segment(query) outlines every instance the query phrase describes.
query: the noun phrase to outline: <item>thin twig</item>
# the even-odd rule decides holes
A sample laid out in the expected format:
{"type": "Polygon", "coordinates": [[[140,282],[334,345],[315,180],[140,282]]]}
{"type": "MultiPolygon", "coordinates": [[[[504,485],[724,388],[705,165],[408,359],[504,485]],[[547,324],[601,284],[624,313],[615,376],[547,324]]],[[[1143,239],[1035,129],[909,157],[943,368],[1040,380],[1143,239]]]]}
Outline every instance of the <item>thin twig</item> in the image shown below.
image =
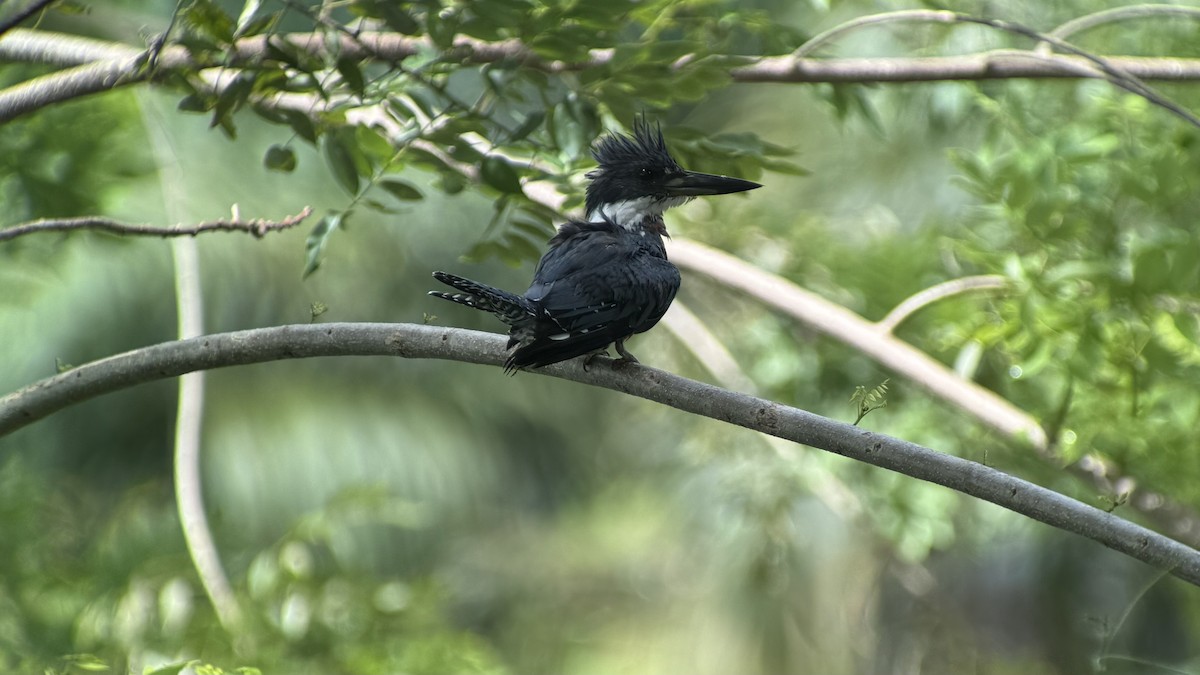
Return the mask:
{"type": "Polygon", "coordinates": [[[297,226],[312,214],[312,208],[306,206],[300,213],[275,221],[264,219],[241,220],[237,219],[223,219],[204,222],[194,225],[178,225],[171,227],[161,227],[149,225],[124,223],[107,217],[94,216],[60,219],[42,219],[6,228],[0,230],[0,241],[10,240],[25,235],[42,232],[81,230],[99,230],[121,235],[155,236],[164,237],[193,236],[206,232],[217,231],[246,232],[259,239],[271,232],[288,229],[297,226]]]}
{"type": "Polygon", "coordinates": [[[877,330],[891,334],[897,326],[913,314],[928,305],[951,296],[975,290],[991,290],[1004,289],[1008,283],[1005,277],[998,275],[979,275],[949,280],[924,289],[907,298],[898,304],[882,319],[876,323],[877,330]]]}
{"type": "Polygon", "coordinates": [[[901,10],[858,17],[838,25],[811,38],[791,53],[791,59],[802,59],[813,54],[821,47],[846,34],[863,27],[890,23],[913,22],[940,23],[958,23],[958,17],[955,12],[944,10],[918,10],[901,10]]]}
{"type": "MultiPolygon", "coordinates": [[[[173,474],[180,528],[199,580],[214,609],[221,626],[230,632],[236,631],[241,623],[242,613],[236,596],[222,565],[218,547],[209,525],[204,504],[200,461],[205,382],[204,370],[183,374],[179,379],[173,462],[173,474]]],[[[197,244],[194,240],[176,239],[171,242],[175,269],[179,332],[181,340],[202,334],[201,290],[197,244]]]]}
{"type": "MultiPolygon", "coordinates": [[[[823,450],[943,486],[992,503],[1060,529],[1080,535],[1200,586],[1200,552],[1158,533],[1055,492],[975,462],[865,430],[778,403],[716,387],[637,364],[615,369],[609,359],[598,359],[585,371],[579,358],[521,375],[542,374],[622,392],[692,413],[823,450]]],[[[11,432],[73,404],[124,388],[199,370],[288,359],[333,356],[387,356],[440,359],[499,366],[505,358],[507,336],[450,328],[405,324],[365,324],[335,323],[280,326],[212,335],[154,345],[79,366],[0,398],[0,435],[11,432]]]]}
{"type": "Polygon", "coordinates": [[[1161,4],[1144,4],[1109,9],[1100,11],[1070,20],[1047,33],[1051,37],[1065,39],[1075,34],[1086,31],[1104,24],[1132,19],[1153,18],[1168,16],[1183,16],[1200,20],[1200,8],[1161,4]]]}
{"type": "MultiPolygon", "coordinates": [[[[1099,654],[1096,658],[1097,663],[1110,657],[1113,640],[1120,632],[1132,614],[1134,610],[1154,586],[1158,585],[1165,577],[1165,573],[1160,572],[1147,581],[1143,586],[1127,603],[1116,623],[1110,628],[1106,627],[1101,636],[1099,654]]],[[[1192,671],[1180,671],[1189,673],[1192,671]]]]}
{"type": "Polygon", "coordinates": [[[986,26],[1019,35],[1050,44],[1056,48],[1089,61],[1096,65],[1106,76],[1106,80],[1113,84],[1142,97],[1154,104],[1167,110],[1196,127],[1200,129],[1200,119],[1185,108],[1152,89],[1138,77],[1122,68],[1111,60],[1082,49],[1058,38],[1048,35],[1014,22],[963,15],[958,15],[960,21],[986,26]]]}
{"type": "Polygon", "coordinates": [[[163,31],[152,40],[146,52],[145,60],[147,69],[151,73],[157,69],[159,57],[171,33],[175,27],[183,10],[185,0],[177,0],[167,25],[163,31]]]}
{"type": "Polygon", "coordinates": [[[37,13],[41,11],[56,0],[35,0],[31,4],[17,11],[15,14],[0,22],[0,36],[2,36],[22,22],[37,13]]]}
{"type": "MultiPolygon", "coordinates": [[[[221,626],[232,633],[240,627],[242,612],[223,567],[215,538],[209,525],[203,499],[201,461],[204,397],[206,372],[186,373],[179,378],[174,438],[173,471],[176,507],[185,544],[200,583],[211,603],[221,626]]],[[[198,245],[194,238],[175,238],[170,241],[174,270],[178,337],[185,340],[204,333],[203,300],[198,245]]],[[[163,122],[145,96],[139,96],[138,100],[158,169],[158,177],[163,201],[169,217],[180,218],[184,215],[179,208],[187,182],[179,163],[179,158],[163,122]]],[[[232,220],[239,220],[235,205],[232,220]]]]}

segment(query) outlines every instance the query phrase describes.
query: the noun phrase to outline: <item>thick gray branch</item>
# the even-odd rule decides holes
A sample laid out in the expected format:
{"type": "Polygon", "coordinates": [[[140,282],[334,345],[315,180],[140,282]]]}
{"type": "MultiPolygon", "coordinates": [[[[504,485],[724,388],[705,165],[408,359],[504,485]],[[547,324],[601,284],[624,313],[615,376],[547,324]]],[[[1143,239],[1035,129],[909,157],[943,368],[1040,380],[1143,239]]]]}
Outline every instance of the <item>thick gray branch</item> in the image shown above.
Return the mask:
{"type": "MultiPolygon", "coordinates": [[[[1013,50],[995,52],[959,56],[872,58],[797,58],[792,55],[764,57],[751,64],[729,68],[730,77],[738,83],[888,83],[1025,78],[1102,78],[1106,76],[1086,58],[1013,50]]],[[[153,74],[141,65],[142,51],[131,46],[27,29],[16,29],[0,38],[0,60],[42,63],[74,68],[40,77],[0,91],[0,123],[52,104],[148,79],[153,74]]],[[[454,45],[455,55],[468,63],[518,62],[527,67],[550,72],[578,71],[606,66],[612,60],[613,50],[596,49],[582,62],[547,61],[518,41],[487,42],[459,36],[454,45]]],[[[364,33],[354,37],[342,36],[339,52],[342,57],[383,59],[396,62],[435,47],[428,39],[387,33],[364,33]]],[[[1200,58],[1108,57],[1103,61],[1116,71],[1141,81],[1200,81],[1200,58]]],[[[266,36],[255,36],[238,41],[231,50],[227,66],[250,66],[270,57],[266,36]]],[[[159,69],[193,69],[200,66],[183,47],[164,48],[156,62],[159,69]]],[[[320,55],[328,49],[324,38],[313,32],[272,37],[320,55]]],[[[685,69],[693,59],[683,58],[676,62],[676,69],[685,69]]]]}
{"type": "MultiPolygon", "coordinates": [[[[131,62],[124,60],[114,61],[110,60],[89,63],[29,80],[0,91],[0,123],[4,123],[23,115],[54,104],[113,89],[120,85],[137,81],[132,75],[136,70],[131,62]]],[[[0,38],[1,45],[8,38],[0,38]]]]}
{"type": "MultiPolygon", "coordinates": [[[[956,56],[874,58],[795,59],[789,56],[765,58],[753,65],[731,69],[734,81],[752,83],[893,83],[963,80],[1103,78],[1103,74],[1090,67],[1088,61],[1080,57],[1062,56],[1040,56],[1030,52],[1006,50],[997,52],[956,56]]],[[[1145,57],[1108,57],[1106,61],[1114,67],[1142,80],[1187,81],[1200,79],[1200,59],[1145,57]]]]}
{"type": "MultiPolygon", "coordinates": [[[[535,372],[627,393],[679,409],[834,453],[957,490],[1069,532],[1076,533],[1200,586],[1200,552],[1155,532],[1039,486],[976,463],[756,397],[730,391],[638,365],[615,369],[605,359],[585,372],[576,359],[535,372]]],[[[404,324],[337,323],[283,326],[204,336],[139,349],[87,364],[47,379],[0,399],[0,435],[9,433],[75,403],[130,386],[199,370],[294,358],[365,355],[444,359],[499,366],[504,359],[504,336],[450,328],[404,324]]]]}

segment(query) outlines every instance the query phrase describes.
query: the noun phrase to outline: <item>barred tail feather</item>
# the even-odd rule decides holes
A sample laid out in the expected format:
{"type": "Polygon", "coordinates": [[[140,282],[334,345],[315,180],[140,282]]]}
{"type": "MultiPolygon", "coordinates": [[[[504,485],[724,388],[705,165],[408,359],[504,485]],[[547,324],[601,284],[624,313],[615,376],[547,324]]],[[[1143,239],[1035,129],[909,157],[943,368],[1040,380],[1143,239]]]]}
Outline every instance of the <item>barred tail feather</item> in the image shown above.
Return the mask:
{"type": "Polygon", "coordinates": [[[511,325],[535,315],[536,311],[526,299],[518,295],[458,276],[438,271],[432,274],[437,280],[460,291],[459,293],[448,293],[429,290],[429,295],[494,314],[507,324],[511,325]]]}

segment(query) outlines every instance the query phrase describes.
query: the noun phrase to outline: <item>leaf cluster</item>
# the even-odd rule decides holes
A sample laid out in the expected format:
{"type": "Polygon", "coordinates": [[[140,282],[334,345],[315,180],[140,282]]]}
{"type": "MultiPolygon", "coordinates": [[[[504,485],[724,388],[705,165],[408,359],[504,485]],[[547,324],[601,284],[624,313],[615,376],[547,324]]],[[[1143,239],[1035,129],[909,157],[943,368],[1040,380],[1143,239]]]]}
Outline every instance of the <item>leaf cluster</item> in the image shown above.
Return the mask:
{"type": "MultiPolygon", "coordinates": [[[[629,124],[637,113],[651,114],[695,101],[728,84],[728,70],[741,50],[780,52],[794,46],[800,37],[776,25],[764,11],[740,11],[711,0],[593,3],[572,1],[496,0],[455,3],[421,2],[402,6],[378,1],[354,1],[328,15],[289,1],[268,12],[266,3],[251,3],[237,20],[213,0],[192,0],[182,9],[176,41],[186,46],[197,69],[169,73],[170,79],[188,91],[179,109],[210,115],[212,126],[235,138],[235,113],[245,109],[292,131],[291,139],[271,146],[263,160],[269,170],[292,172],[297,166],[296,142],[317,145],[334,179],[351,201],[319,222],[307,242],[305,276],[316,270],[332,234],[350,224],[357,208],[392,214],[403,203],[425,197],[403,174],[408,168],[434,174],[433,187],[454,195],[476,180],[495,202],[494,217],[467,255],[471,259],[498,257],[512,264],[536,258],[553,230],[556,214],[528,198],[523,187],[528,181],[547,181],[575,198],[566,207],[580,204],[575,178],[590,162],[589,147],[605,129],[629,124]],[[414,37],[415,50],[402,56],[382,54],[358,35],[363,24],[414,37]],[[512,57],[483,63],[473,60],[471,40],[511,50],[512,57]],[[238,53],[239,41],[265,38],[265,53],[251,60],[238,53]],[[222,72],[217,87],[204,77],[203,66],[235,66],[222,72]],[[321,36],[320,44],[292,38],[297,29],[321,36]]],[[[673,127],[680,153],[699,166],[754,178],[764,170],[800,171],[783,158],[789,153],[750,134],[708,138],[698,131],[673,127]]]]}
{"type": "Polygon", "coordinates": [[[988,139],[976,152],[955,152],[953,160],[962,173],[962,185],[981,201],[971,226],[955,252],[971,267],[1006,273],[1016,291],[997,300],[971,336],[1001,356],[991,363],[988,377],[1021,404],[1042,412],[1067,461],[1084,448],[1151,480],[1154,485],[1200,503],[1200,495],[1178,482],[1180,456],[1162,449],[1191,447],[1190,431],[1200,420],[1193,393],[1200,387],[1200,296],[1200,246],[1190,229],[1200,203],[1194,179],[1200,169],[1194,150],[1198,135],[1134,97],[1083,84],[1059,90],[1055,98],[1016,84],[996,98],[981,96],[979,104],[994,120],[988,139]],[[1068,107],[1077,109],[1070,118],[1053,114],[1068,107]]]}

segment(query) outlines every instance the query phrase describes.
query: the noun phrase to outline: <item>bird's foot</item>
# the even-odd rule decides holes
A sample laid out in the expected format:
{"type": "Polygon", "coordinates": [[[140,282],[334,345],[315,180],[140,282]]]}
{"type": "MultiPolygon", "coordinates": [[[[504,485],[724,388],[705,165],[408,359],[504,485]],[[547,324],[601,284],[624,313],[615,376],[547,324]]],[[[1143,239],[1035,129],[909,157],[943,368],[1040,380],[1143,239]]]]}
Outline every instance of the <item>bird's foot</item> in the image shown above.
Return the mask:
{"type": "Polygon", "coordinates": [[[617,341],[615,344],[615,350],[619,353],[621,358],[614,361],[614,367],[623,367],[632,364],[637,364],[641,362],[631,353],[625,349],[623,341],[617,341]]]}
{"type": "Polygon", "coordinates": [[[607,349],[600,349],[586,356],[582,365],[584,372],[588,371],[594,359],[600,356],[609,357],[607,349]]]}

